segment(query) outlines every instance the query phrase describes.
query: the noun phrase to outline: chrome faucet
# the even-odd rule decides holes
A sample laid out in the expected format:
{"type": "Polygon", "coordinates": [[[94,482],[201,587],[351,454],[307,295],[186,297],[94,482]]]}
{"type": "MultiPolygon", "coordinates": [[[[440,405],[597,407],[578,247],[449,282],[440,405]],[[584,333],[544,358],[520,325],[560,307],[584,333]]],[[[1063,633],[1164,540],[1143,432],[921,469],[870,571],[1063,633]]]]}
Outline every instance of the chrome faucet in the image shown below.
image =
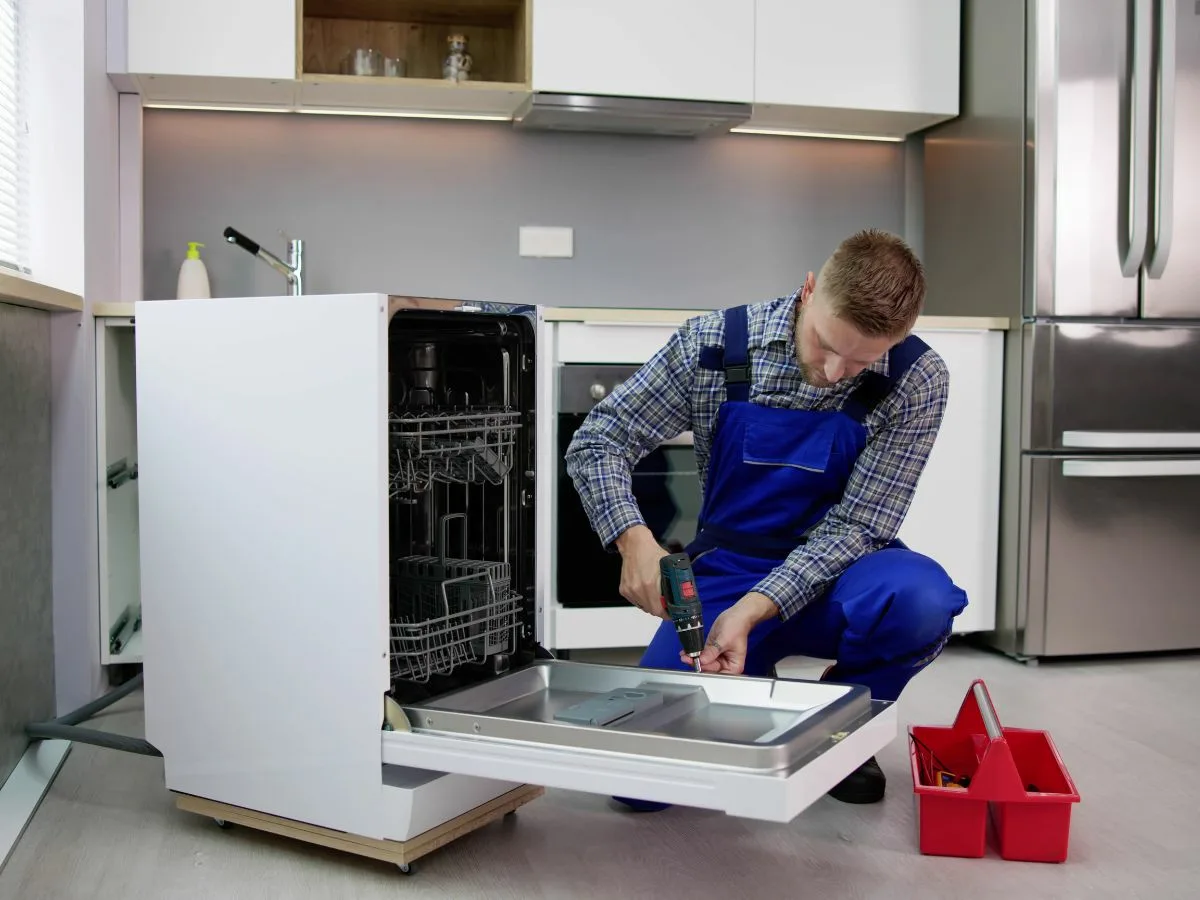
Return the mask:
{"type": "Polygon", "coordinates": [[[229,243],[237,245],[261,259],[284,276],[287,280],[290,295],[298,296],[303,294],[304,271],[304,241],[299,239],[288,240],[287,263],[281,260],[270,252],[231,227],[227,227],[223,233],[225,238],[229,243]]]}

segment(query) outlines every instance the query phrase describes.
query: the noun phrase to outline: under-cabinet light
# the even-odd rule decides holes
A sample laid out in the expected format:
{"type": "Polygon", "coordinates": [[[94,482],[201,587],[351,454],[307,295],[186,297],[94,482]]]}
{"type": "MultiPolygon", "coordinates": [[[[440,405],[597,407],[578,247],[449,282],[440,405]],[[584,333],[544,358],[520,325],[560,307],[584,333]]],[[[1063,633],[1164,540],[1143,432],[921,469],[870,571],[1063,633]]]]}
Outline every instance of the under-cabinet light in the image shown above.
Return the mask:
{"type": "Polygon", "coordinates": [[[194,104],[148,101],[143,104],[144,108],[179,110],[190,110],[232,112],[269,113],[288,113],[293,111],[289,108],[283,107],[259,107],[194,104]]]}
{"type": "Polygon", "coordinates": [[[385,117],[441,119],[488,121],[510,121],[512,116],[502,114],[464,113],[416,110],[364,110],[349,108],[302,108],[295,111],[304,114],[334,115],[385,117]]]}
{"type": "Polygon", "coordinates": [[[732,133],[795,137],[803,137],[825,139],[854,140],[884,142],[902,142],[904,137],[877,135],[867,135],[844,133],[830,133],[783,129],[738,126],[731,129],[732,133]]]}
{"type": "Polygon", "coordinates": [[[146,102],[143,107],[157,109],[231,112],[300,113],[305,114],[438,119],[490,121],[510,121],[512,116],[500,114],[479,114],[414,110],[364,110],[349,108],[305,108],[230,106],[156,102],[146,102]]]}

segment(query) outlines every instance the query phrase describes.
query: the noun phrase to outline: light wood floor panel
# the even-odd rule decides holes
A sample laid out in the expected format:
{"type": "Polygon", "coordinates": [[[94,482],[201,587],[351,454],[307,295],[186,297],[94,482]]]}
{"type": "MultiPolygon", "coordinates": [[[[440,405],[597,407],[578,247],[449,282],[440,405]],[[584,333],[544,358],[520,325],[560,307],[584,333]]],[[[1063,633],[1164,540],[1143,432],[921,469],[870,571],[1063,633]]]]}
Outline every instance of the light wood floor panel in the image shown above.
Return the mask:
{"type": "MultiPolygon", "coordinates": [[[[161,761],[77,744],[0,878],[0,900],[170,900],[444,898],[493,900],[578,897],[767,900],[771,898],[997,898],[1193,898],[1200,895],[1200,657],[1026,667],[988,653],[952,647],[935,666],[916,679],[901,701],[901,723],[950,723],[973,677],[984,677],[1003,722],[1050,730],[1083,796],[1072,817],[1071,858],[1063,865],[1011,863],[990,855],[981,861],[923,857],[916,850],[915,817],[904,739],[898,740],[879,757],[889,779],[889,796],[880,806],[852,807],[824,798],[790,826],[762,824],[684,808],[640,817],[617,812],[605,798],[550,791],[509,820],[492,824],[418,861],[409,877],[389,865],[237,827],[224,832],[206,819],[177,810],[163,787],[161,761]]],[[[98,720],[96,726],[136,735],[141,728],[140,695],[98,720]]]]}

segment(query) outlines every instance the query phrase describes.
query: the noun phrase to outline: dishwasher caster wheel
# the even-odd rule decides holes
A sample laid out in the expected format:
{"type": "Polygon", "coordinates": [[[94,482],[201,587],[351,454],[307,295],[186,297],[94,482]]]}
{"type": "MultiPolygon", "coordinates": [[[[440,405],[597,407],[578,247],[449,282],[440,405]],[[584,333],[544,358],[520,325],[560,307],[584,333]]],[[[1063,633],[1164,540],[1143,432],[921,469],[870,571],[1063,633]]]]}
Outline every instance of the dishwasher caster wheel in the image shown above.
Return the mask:
{"type": "Polygon", "coordinates": [[[398,863],[397,866],[399,870],[402,874],[409,875],[413,874],[413,867],[411,863],[398,863]]]}
{"type": "Polygon", "coordinates": [[[213,820],[216,825],[220,828],[224,830],[228,830],[232,827],[232,823],[230,823],[225,820],[218,818],[214,818],[213,820]]]}

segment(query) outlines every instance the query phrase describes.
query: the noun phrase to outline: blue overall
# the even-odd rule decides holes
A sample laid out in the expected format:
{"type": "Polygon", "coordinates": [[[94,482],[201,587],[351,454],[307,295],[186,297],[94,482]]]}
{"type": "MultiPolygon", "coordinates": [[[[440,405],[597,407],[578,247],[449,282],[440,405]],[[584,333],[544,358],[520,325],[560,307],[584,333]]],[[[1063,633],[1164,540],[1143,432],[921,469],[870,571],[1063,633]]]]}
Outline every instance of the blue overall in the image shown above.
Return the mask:
{"type": "MultiPolygon", "coordinates": [[[[747,310],[742,306],[725,310],[725,348],[709,348],[701,354],[701,367],[725,372],[726,396],[717,416],[697,537],[688,548],[702,604],[706,634],[716,618],[776,568],[840,499],[868,436],[863,421],[928,347],[912,335],[890,350],[887,376],[868,371],[840,411],[808,411],[765,407],[750,403],[747,310]]],[[[966,607],[967,597],[938,563],[894,541],[854,562],[817,598],[785,622],[776,618],[760,624],[750,633],[744,673],[766,677],[782,658],[797,655],[836,660],[827,680],[866,685],[876,699],[895,701],[909,680],[941,653],[956,616],[966,607]]],[[[686,670],[674,625],[664,621],[642,657],[641,667],[686,670]]]]}

